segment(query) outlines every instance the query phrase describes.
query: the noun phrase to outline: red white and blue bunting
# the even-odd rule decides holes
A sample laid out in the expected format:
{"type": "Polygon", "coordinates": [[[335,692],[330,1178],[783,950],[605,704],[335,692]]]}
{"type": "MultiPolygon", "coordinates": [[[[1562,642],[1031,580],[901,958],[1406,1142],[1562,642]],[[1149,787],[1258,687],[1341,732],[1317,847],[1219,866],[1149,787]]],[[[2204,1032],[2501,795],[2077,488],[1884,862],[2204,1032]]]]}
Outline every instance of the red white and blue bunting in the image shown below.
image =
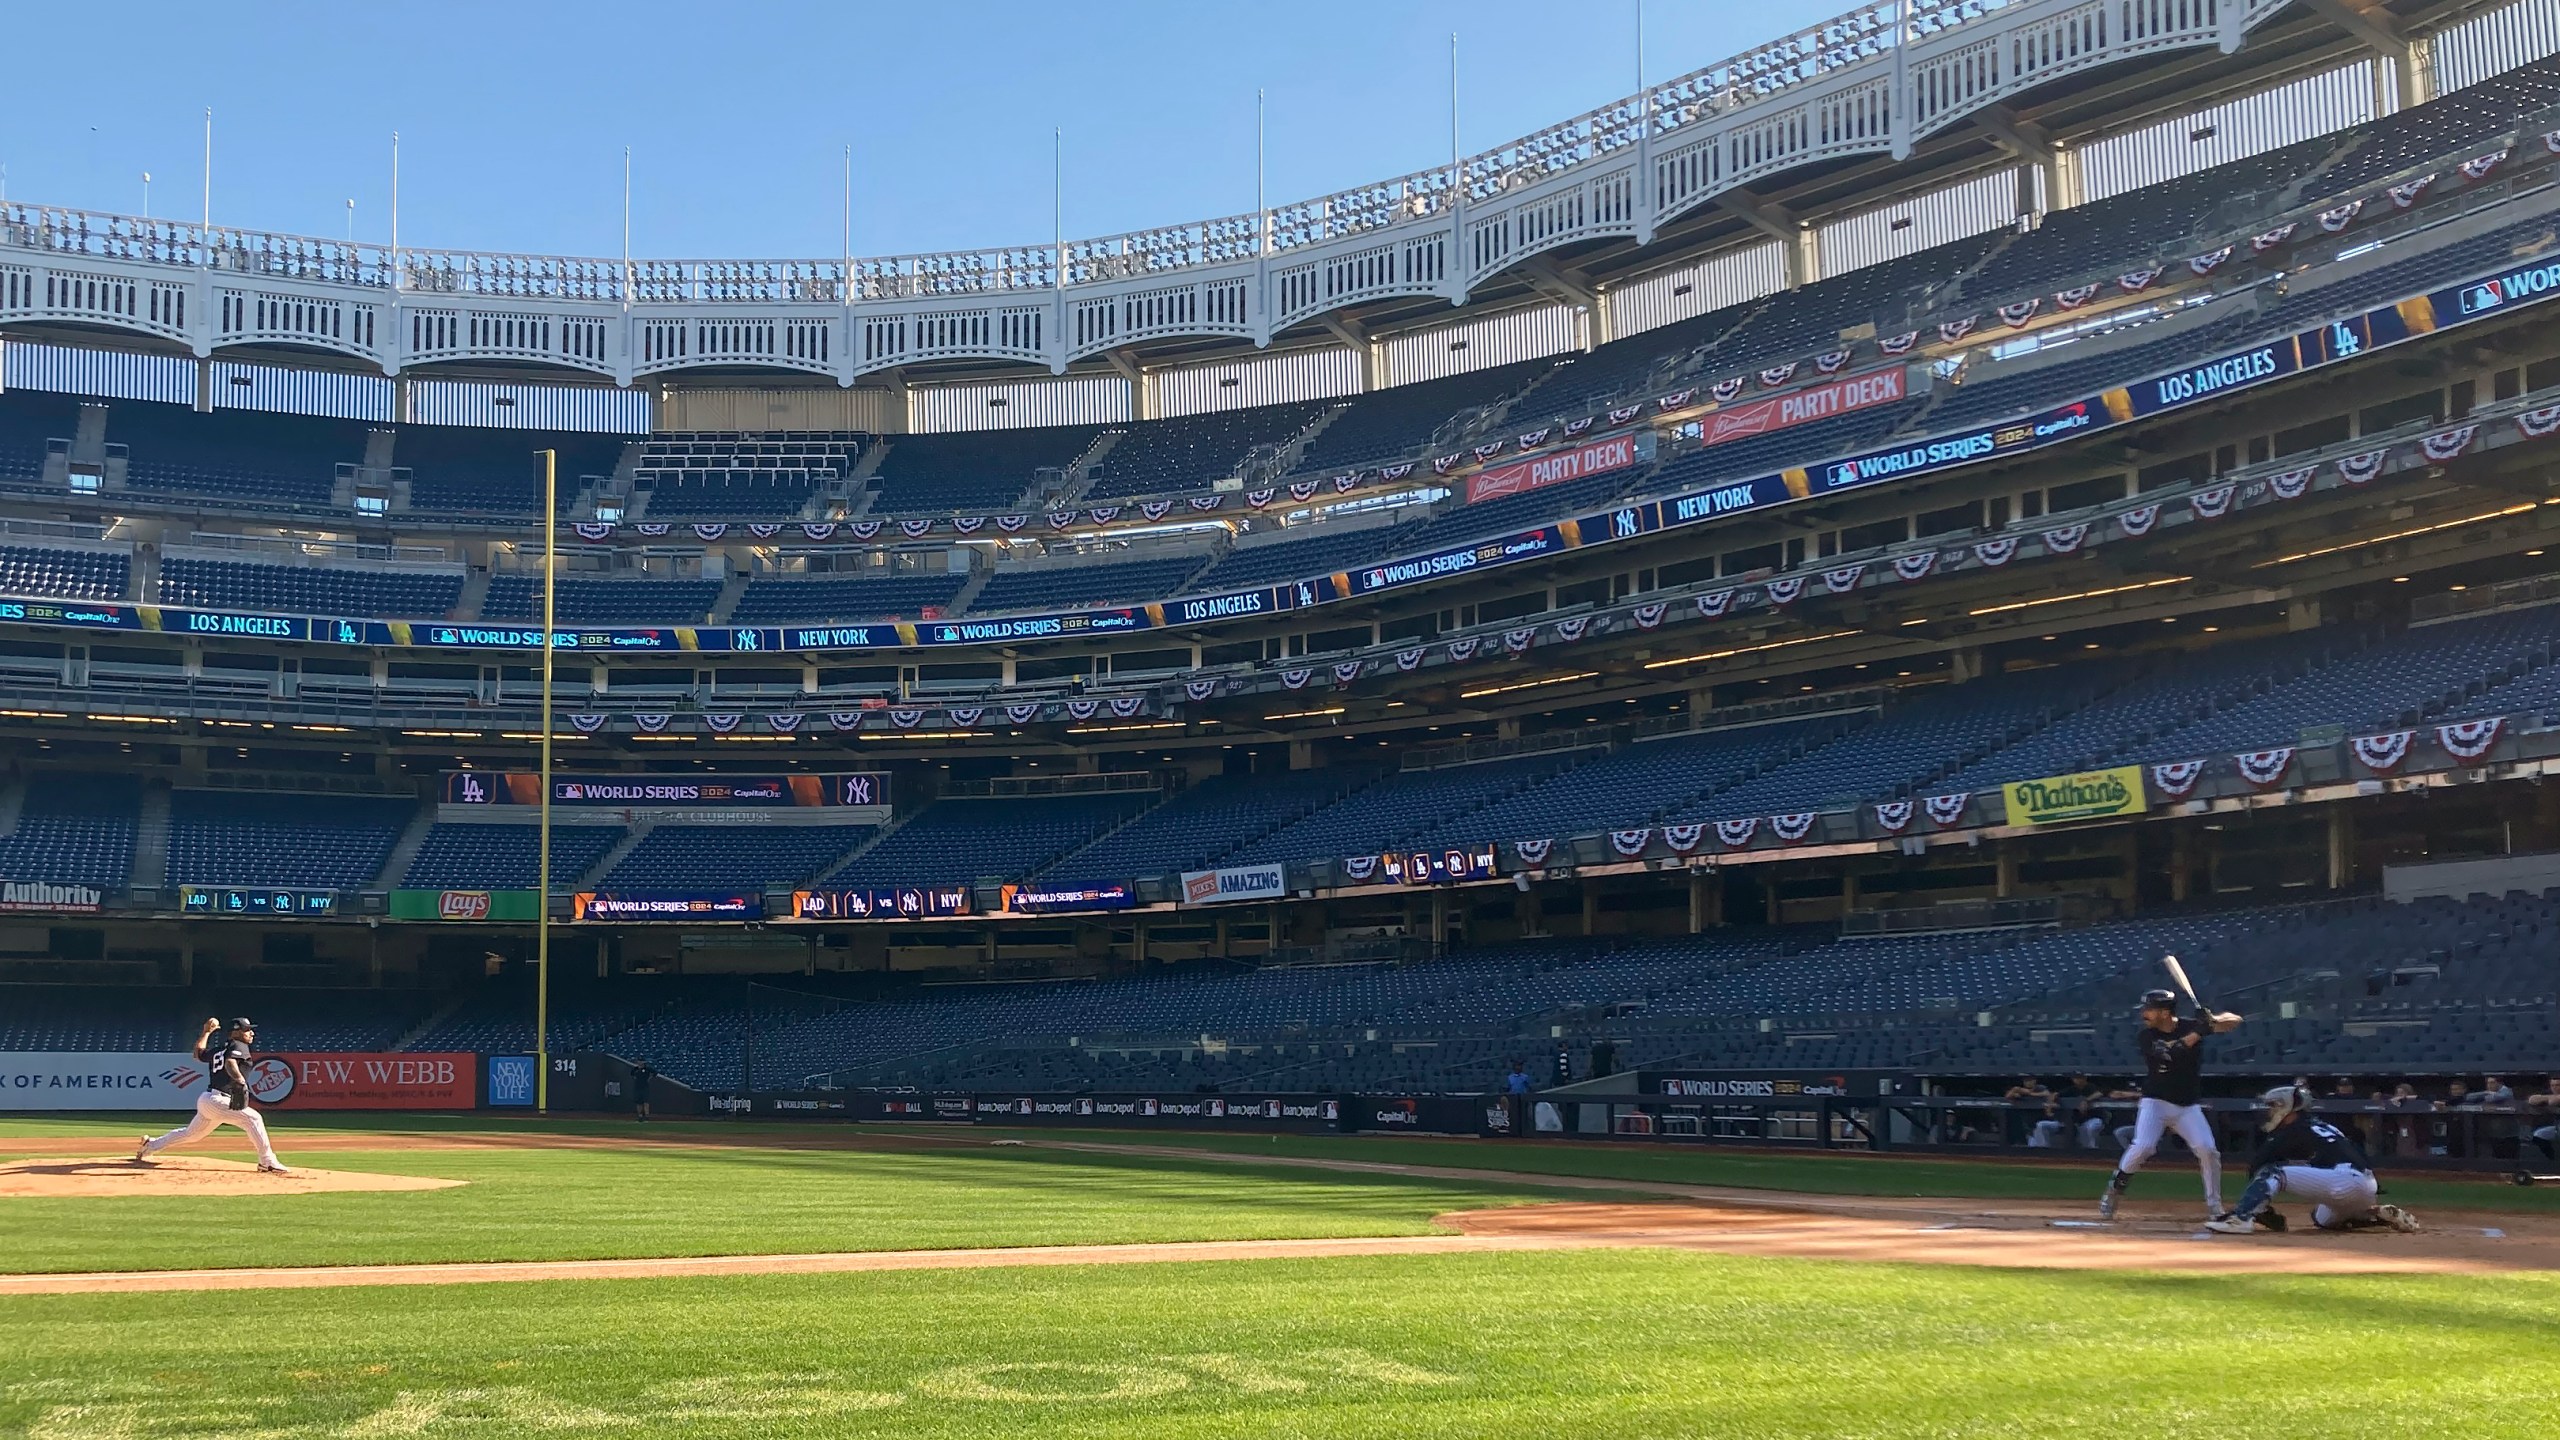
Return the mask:
{"type": "Polygon", "coordinates": [[[2118,522],[2124,536],[2137,538],[2147,534],[2155,525],[2161,511],[2158,503],[2150,503],[2127,510],[2118,516],[2118,522]]]}
{"type": "Polygon", "coordinates": [[[1639,855],[1647,848],[1652,833],[1650,829],[1610,830],[1607,838],[1613,851],[1622,857],[1633,857],[1639,855]]]}
{"type": "Polygon", "coordinates": [[[2381,473],[2388,459],[2389,451],[2386,447],[2339,458],[2336,463],[2341,479],[2350,486],[2360,486],[2370,482],[2381,473]]]}
{"type": "Polygon", "coordinates": [[[2560,430],[2560,405],[2521,412],[2513,418],[2520,433],[2528,438],[2544,438],[2560,430]]]}
{"type": "Polygon", "coordinates": [[[732,733],[736,730],[743,719],[743,714],[736,712],[705,712],[700,717],[706,727],[715,734],[724,735],[732,733]]]}
{"type": "Polygon", "coordinates": [[[2404,730],[2352,737],[2349,742],[2350,749],[2356,760],[2369,770],[2379,773],[2388,773],[2397,769],[2408,758],[2416,731],[2404,730]]]}
{"type": "Polygon", "coordinates": [[[2216,519],[2227,513],[2236,494],[2236,486],[2225,484],[2196,492],[2189,497],[2189,505],[2194,514],[2203,519],[2216,519]]]}
{"type": "Polygon", "coordinates": [[[2439,725],[2436,730],[2438,742],[2443,749],[2457,760],[2469,762],[2483,758],[2495,744],[2504,728],[2504,717],[2455,722],[2439,725]]]}
{"type": "Polygon", "coordinates": [[[2466,424],[2420,437],[2418,443],[2421,450],[2429,461],[2442,462],[2459,455],[2470,446],[2478,428],[2476,424],[2466,424]]]}
{"type": "Polygon", "coordinates": [[[1896,556],[1892,563],[1896,575],[1905,582],[1915,582],[1926,577],[1935,569],[1940,553],[1933,549],[1896,556]]]}
{"type": "Polygon", "coordinates": [[[1943,828],[1954,825],[1961,819],[1970,800],[1970,795],[1966,793],[1953,793],[1926,797],[1924,801],[1925,811],[1932,823],[1943,828]]]}
{"type": "Polygon", "coordinates": [[[1701,615],[1707,618],[1720,618],[1726,613],[1735,593],[1730,589],[1724,589],[1696,596],[1696,606],[1701,615]]]}
{"type": "Polygon", "coordinates": [[[2240,777],[2254,788],[2269,789],[2281,783],[2290,769],[2296,752],[2296,747],[2286,746],[2236,754],[2233,758],[2240,777]]]}
{"type": "Polygon", "coordinates": [[[2280,499],[2288,501],[2298,499],[2308,492],[2316,473],[2316,467],[2304,467],[2268,476],[2265,481],[2267,488],[2280,499]]]}
{"type": "Polygon", "coordinates": [[[1737,819],[1716,820],[1713,824],[1719,843],[1727,849],[1740,849],[1750,844],[1758,829],[1760,821],[1757,816],[1737,819]]]}
{"type": "Polygon", "coordinates": [[[1514,847],[1520,860],[1528,866],[1535,867],[1543,865],[1551,852],[1553,841],[1549,838],[1517,841],[1514,847]]]}
{"type": "Polygon", "coordinates": [[[1856,588],[1863,576],[1866,567],[1863,562],[1822,572],[1822,578],[1825,587],[1830,593],[1839,594],[1850,592],[1856,588]]]}
{"type": "Polygon", "coordinates": [[[1664,844],[1676,854],[1687,855],[1697,850],[1702,842],[1705,831],[1704,824],[1670,824],[1661,828],[1664,844]]]}
{"type": "Polygon", "coordinates": [[[1811,834],[1817,819],[1816,812],[1807,811],[1768,816],[1768,822],[1773,835],[1782,842],[1791,844],[1801,842],[1811,834]]]}
{"type": "Polygon", "coordinates": [[[1783,576],[1770,578],[1765,584],[1766,593],[1772,603],[1779,606],[1790,604],[1800,597],[1806,581],[1800,576],[1783,576]]]}
{"type": "Polygon", "coordinates": [[[1899,834],[1909,826],[1915,815],[1916,806],[1908,799],[1876,803],[1874,813],[1879,827],[1889,834],[1899,834]]]}
{"type": "Polygon", "coordinates": [[[2085,542],[2090,532],[2090,526],[2084,521],[2043,531],[2041,538],[2048,553],[2056,555],[2065,555],[2077,552],[2085,542]]]}
{"type": "Polygon", "coordinates": [[[2196,759],[2154,764],[2151,768],[2152,787],[2170,798],[2180,798],[2189,794],[2195,789],[2205,770],[2206,760],[2196,759]]]}
{"type": "Polygon", "coordinates": [[[1997,568],[2009,562],[2016,553],[2019,542],[2016,536],[2004,536],[1977,542],[1972,548],[1976,559],[1986,567],[1997,568]]]}

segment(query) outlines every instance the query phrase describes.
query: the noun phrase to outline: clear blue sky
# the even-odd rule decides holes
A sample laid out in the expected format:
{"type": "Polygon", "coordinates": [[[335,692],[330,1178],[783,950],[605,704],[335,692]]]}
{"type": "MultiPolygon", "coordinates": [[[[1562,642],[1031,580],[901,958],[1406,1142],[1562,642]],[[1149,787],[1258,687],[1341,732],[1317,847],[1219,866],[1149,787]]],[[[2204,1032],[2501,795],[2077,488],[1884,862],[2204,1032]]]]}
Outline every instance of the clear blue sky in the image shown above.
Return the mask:
{"type": "MultiPolygon", "coordinates": [[[[660,257],[827,256],[840,247],[842,147],[854,146],[854,249],[866,255],[1044,241],[1051,235],[1051,129],[1065,127],[1067,232],[1103,234],[1252,208],[1255,87],[1269,92],[1268,197],[1274,205],[1441,163],[1448,153],[1447,36],[1459,35],[1462,144],[1479,150],[1634,90],[1634,0],[1143,0],[1117,5],[978,3],[570,3],[464,0],[408,5],[286,0],[26,4],[7,26],[19,70],[49,69],[42,100],[0,112],[0,152],[9,198],[133,213],[149,170],[152,212],[193,216],[202,210],[201,112],[215,108],[215,221],[304,234],[342,235],[352,197],[359,238],[387,239],[390,133],[402,133],[401,238],[406,245],[597,255],[618,254],[622,147],[634,150],[633,252],[660,257]]],[[[1846,9],[1847,0],[1648,0],[1645,74],[1659,80],[1846,9]]]]}

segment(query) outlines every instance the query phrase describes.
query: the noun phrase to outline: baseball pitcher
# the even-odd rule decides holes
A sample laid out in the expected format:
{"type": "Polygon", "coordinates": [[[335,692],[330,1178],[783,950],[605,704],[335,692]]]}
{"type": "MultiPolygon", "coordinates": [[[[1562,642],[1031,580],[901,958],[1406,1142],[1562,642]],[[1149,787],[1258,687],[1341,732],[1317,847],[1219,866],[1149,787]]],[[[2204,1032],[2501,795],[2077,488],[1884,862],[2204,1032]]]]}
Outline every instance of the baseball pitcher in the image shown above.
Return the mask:
{"type": "Polygon", "coordinates": [[[254,1059],[255,1026],[249,1018],[232,1019],[226,1034],[217,1018],[206,1019],[194,1048],[194,1057],[208,1068],[208,1088],[197,1097],[195,1118],[179,1129],[142,1140],[133,1158],[139,1164],[160,1150],[197,1141],[227,1123],[246,1131],[257,1152],[260,1172],[290,1174],[274,1153],[261,1113],[248,1105],[247,1069],[254,1059]]]}

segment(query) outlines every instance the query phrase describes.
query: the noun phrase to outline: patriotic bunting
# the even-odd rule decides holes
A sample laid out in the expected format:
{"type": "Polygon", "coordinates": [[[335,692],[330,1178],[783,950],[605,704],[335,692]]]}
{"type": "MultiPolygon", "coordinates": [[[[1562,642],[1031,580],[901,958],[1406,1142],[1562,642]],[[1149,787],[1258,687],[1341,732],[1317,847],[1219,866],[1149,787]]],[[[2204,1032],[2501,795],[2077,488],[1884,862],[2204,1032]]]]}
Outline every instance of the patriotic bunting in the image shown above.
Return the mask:
{"type": "Polygon", "coordinates": [[[2393,206],[2398,209],[2409,209],[2433,182],[2437,176],[2431,173],[2390,187],[2386,193],[2393,206]]]}
{"type": "Polygon", "coordinates": [[[1065,704],[1070,718],[1079,721],[1092,720],[1101,710],[1101,701],[1093,699],[1072,699],[1065,704]]]}
{"type": "Polygon", "coordinates": [[[1379,857],[1370,855],[1344,857],[1341,863],[1346,877],[1356,882],[1365,882],[1376,872],[1379,857]]]}
{"type": "Polygon", "coordinates": [[[1212,697],[1216,690],[1219,682],[1213,679],[1191,679],[1185,681],[1185,696],[1192,701],[1204,701],[1212,697]]]}
{"type": "Polygon", "coordinates": [[[1977,542],[1972,548],[1977,559],[1985,566],[1995,568],[2006,564],[2014,557],[2020,540],[2013,536],[2002,536],[1977,542]]]}
{"type": "Polygon", "coordinates": [[[1737,849],[1748,845],[1756,833],[1760,822],[1756,816],[1737,819],[1719,820],[1714,822],[1714,828],[1720,844],[1729,849],[1737,849]]]}
{"type": "Polygon", "coordinates": [[[2363,199],[2356,199],[2323,211],[2318,216],[2318,224],[2324,232],[2334,234],[2344,230],[2360,213],[2365,203],[2363,199]]]}
{"type": "Polygon", "coordinates": [[[2074,553],[2083,545],[2091,528],[2085,521],[2042,531],[2041,538],[2048,553],[2059,555],[2074,553]]]}
{"type": "MultiPolygon", "coordinates": [[[[1343,474],[1333,477],[1331,483],[1336,493],[1347,493],[1359,485],[1360,477],[1356,474],[1343,474]]],[[[1587,425],[1588,421],[1582,422],[1587,425]]]]}
{"type": "Polygon", "coordinates": [[[1693,402],[1697,391],[1696,387],[1689,387],[1657,398],[1657,408],[1666,411],[1676,410],[1684,408],[1693,402]]]}
{"type": "Polygon", "coordinates": [[[2119,274],[2116,282],[2120,290],[2127,293],[2135,293],[2143,290],[2155,283],[2164,271],[2164,267],[2155,266],[2151,268],[2119,274]]]}
{"type": "Polygon", "coordinates": [[[969,535],[977,533],[987,522],[987,517],[980,516],[956,517],[951,522],[954,530],[961,535],[969,535]]]}
{"type": "Polygon", "coordinates": [[[1970,799],[1970,795],[1965,793],[1932,795],[1924,799],[1924,808],[1932,823],[1941,827],[1952,826],[1960,820],[1970,799]]]}
{"type": "Polygon", "coordinates": [[[811,541],[823,542],[832,538],[838,529],[837,523],[832,521],[825,522],[802,522],[799,527],[804,536],[811,541]]]}
{"type": "Polygon", "coordinates": [[[2193,493],[2189,498],[2190,508],[2199,518],[2210,519],[2219,518],[2228,512],[2237,488],[2229,483],[2193,493]]]}
{"type": "Polygon", "coordinates": [[[1798,368],[1797,362],[1788,362],[1779,366],[1763,368],[1757,372],[1758,381],[1765,388],[1775,388],[1783,385],[1793,378],[1798,368]]]}
{"type": "Polygon", "coordinates": [[[735,731],[743,719],[743,715],[736,712],[727,712],[717,713],[705,712],[700,717],[707,728],[716,734],[726,735],[735,731]]]}
{"type": "Polygon", "coordinates": [[[1516,436],[1516,443],[1522,450],[1531,449],[1543,444],[1552,432],[1554,426],[1546,426],[1516,436]]]}
{"type": "Polygon", "coordinates": [[[1907,582],[1917,581],[1926,577],[1935,569],[1939,556],[1935,549],[1897,556],[1893,561],[1893,569],[1900,579],[1907,582]]]}
{"type": "Polygon", "coordinates": [[[1245,499],[1249,508],[1259,511],[1269,506],[1274,498],[1275,490],[1268,488],[1246,492],[1245,499]]]}
{"type": "Polygon", "coordinates": [[[1009,723],[1018,726],[1030,723],[1038,718],[1041,707],[1036,701],[1027,703],[1009,703],[1005,708],[1006,717],[1009,723]]]}
{"type": "Polygon", "coordinates": [[[1320,482],[1313,480],[1291,482],[1288,487],[1290,495],[1295,501],[1304,502],[1312,499],[1320,487],[1320,482]]]}
{"type": "Polygon", "coordinates": [[[1517,841],[1514,847],[1521,861],[1532,867],[1543,865],[1552,850],[1552,838],[1517,841]]]}
{"type": "Polygon", "coordinates": [[[1567,438],[1575,438],[1587,432],[1595,422],[1594,417],[1586,416],[1580,419],[1566,422],[1563,427],[1563,435],[1567,438]]]}
{"type": "Polygon", "coordinates": [[[1478,461],[1488,460],[1500,454],[1507,443],[1499,438],[1492,441],[1479,444],[1473,447],[1473,454],[1478,461]]]}
{"type": "Polygon", "coordinates": [[[2552,406],[2520,413],[2513,418],[2519,432],[2528,438],[2545,438],[2560,428],[2560,406],[2552,406]]]}
{"type": "Polygon", "coordinates": [[[1312,674],[1311,668],[1289,668],[1281,671],[1280,676],[1286,689],[1293,690],[1302,689],[1308,682],[1312,674]]]}
{"type": "Polygon", "coordinates": [[[1850,349],[1843,348],[1816,355],[1812,362],[1819,373],[1827,375],[1835,373],[1842,369],[1851,357],[1850,349]]]}
{"type": "Polygon", "coordinates": [[[770,713],[765,716],[768,727],[776,734],[795,734],[804,718],[800,713],[791,713],[770,713]]]}
{"type": "Polygon", "coordinates": [[[1814,826],[1817,817],[1813,811],[1769,816],[1769,824],[1772,832],[1780,841],[1791,844],[1799,842],[1807,838],[1814,826]]]}
{"type": "Polygon", "coordinates": [[[2001,305],[1996,308],[2000,318],[2009,328],[2023,328],[2041,309],[2041,297],[2031,297],[2024,300],[2001,305]]]}
{"type": "Polygon", "coordinates": [[[2155,764],[2150,768],[2153,787],[2169,798],[2184,797],[2194,790],[2204,771],[2206,762],[2200,759],[2155,764]]]}
{"type": "Polygon", "coordinates": [[[1433,458],[1430,463],[1435,473],[1444,475],[1464,457],[1458,454],[1452,454],[1433,458]]]}
{"type": "Polygon", "coordinates": [[[2336,462],[2341,478],[2349,485],[2360,486],[2369,482],[2380,474],[2388,458],[2388,447],[2343,457],[2336,462]]]}
{"type": "Polygon", "coordinates": [[[2296,747],[2287,746],[2237,754],[2233,758],[2241,777],[2253,787],[2261,789],[2270,788],[2280,783],[2291,767],[2296,751],[2296,747]]]}
{"type": "Polygon", "coordinates": [[[828,720],[833,729],[842,732],[856,731],[861,727],[863,720],[862,712],[828,712],[828,720]]]}
{"type": "Polygon", "coordinates": [[[2436,731],[2438,742],[2447,753],[2459,760],[2467,762],[2479,760],[2486,755],[2502,733],[2505,722],[2503,716],[2438,725],[2436,731]]]}
{"type": "Polygon", "coordinates": [[[2477,181],[2484,178],[2508,157],[2509,149],[2502,147],[2496,151],[2462,162],[2459,168],[2466,180],[2477,181]]]}
{"type": "Polygon", "coordinates": [[[1822,579],[1827,590],[1833,594],[1845,593],[1855,589],[1862,577],[1866,567],[1863,562],[1823,572],[1822,579]]]}
{"type": "Polygon", "coordinates": [[[846,522],[846,529],[857,539],[867,541],[876,537],[881,531],[883,522],[879,520],[859,520],[846,522]]]}
{"type": "Polygon", "coordinates": [[[727,534],[728,527],[726,523],[720,522],[694,523],[691,528],[698,537],[705,541],[717,541],[727,534]]]}
{"type": "Polygon", "coordinates": [[[2094,283],[2057,292],[2054,297],[2058,307],[2064,310],[2076,309],[2094,299],[2101,289],[2100,285],[2094,283]]]}
{"type": "Polygon", "coordinates": [[[602,714],[573,713],[567,716],[573,729],[582,734],[594,734],[603,728],[608,717],[602,714]]]}
{"type": "Polygon", "coordinates": [[[2279,499],[2288,500],[2298,499],[2308,491],[2316,472],[2316,468],[2306,467],[2268,476],[2265,482],[2267,486],[2279,499]]]}
{"type": "Polygon", "coordinates": [[[1663,826],[1661,834],[1668,848],[1681,855],[1693,853],[1701,844],[1705,831],[1705,825],[1693,823],[1663,826]]]}
{"type": "Polygon", "coordinates": [[[1144,705],[1145,696],[1116,696],[1110,698],[1109,705],[1114,715],[1121,718],[1128,718],[1139,714],[1144,705]]]}
{"type": "Polygon", "coordinates": [[[2136,507],[2121,514],[2117,519],[2125,536],[2137,538],[2146,534],[2155,526],[2160,512],[2160,505],[2156,502],[2136,507]]]}
{"type": "Polygon", "coordinates": [[[2410,752],[2415,733],[2412,729],[2352,737],[2349,743],[2351,751],[2358,762],[2376,773],[2387,773],[2396,769],[2404,762],[2410,752]]]}
{"type": "Polygon", "coordinates": [[[2422,452],[2429,460],[2439,462],[2448,460],[2460,454],[2470,446],[2478,428],[2476,424],[2467,424],[2420,437],[2418,443],[2422,452]]]}
{"type": "Polygon", "coordinates": [[[1426,651],[1421,647],[1415,647],[1396,652],[1394,659],[1398,670],[1404,672],[1414,671],[1422,664],[1426,651]]]}
{"type": "Polygon", "coordinates": [[[1030,517],[1020,514],[1005,514],[994,517],[994,522],[1001,533],[1017,533],[1027,524],[1030,517]]]}
{"type": "Polygon", "coordinates": [[[1711,393],[1714,399],[1720,403],[1729,402],[1737,398],[1742,394],[1747,382],[1744,378],[1738,376],[1713,383],[1711,393]]]}
{"type": "MultiPolygon", "coordinates": [[[[1225,497],[1219,493],[1210,495],[1190,497],[1187,503],[1192,510],[1204,512],[1214,511],[1222,507],[1225,497]]],[[[1408,471],[1413,467],[1409,464],[1391,468],[1400,472],[1408,471]]]]}
{"type": "Polygon", "coordinates": [[[1531,648],[1536,632],[1533,627],[1508,630],[1503,637],[1504,646],[1512,654],[1524,653],[1531,648]]]}
{"type": "Polygon", "coordinates": [[[1344,662],[1338,662],[1331,667],[1334,679],[1338,685],[1348,685],[1359,679],[1363,671],[1363,662],[1356,660],[1344,662]]]}
{"type": "Polygon", "coordinates": [[[2270,230],[2252,236],[2249,243],[2252,253],[2262,253],[2285,243],[2296,232],[2297,224],[2293,222],[2286,222],[2270,230]]]}
{"type": "Polygon", "coordinates": [[[888,712],[893,725],[899,729],[914,729],[922,720],[925,712],[921,708],[893,707],[888,712]]]}
{"type": "Polygon", "coordinates": [[[1877,803],[1873,808],[1878,825],[1889,834],[1900,834],[1911,823],[1915,813],[1915,804],[1907,799],[1877,803]]]}
{"type": "Polygon", "coordinates": [[[947,709],[945,713],[949,722],[960,729],[975,728],[984,713],[984,706],[971,706],[961,707],[955,706],[947,709]]]}
{"type": "Polygon", "coordinates": [[[1879,339],[1877,343],[1880,351],[1889,356],[1898,356],[1908,352],[1917,342],[1918,334],[1916,330],[1890,337],[1879,339]]]}
{"type": "Polygon", "coordinates": [[[930,532],[935,523],[930,517],[918,519],[902,519],[896,522],[901,533],[909,538],[918,538],[930,532]]]}
{"type": "Polygon", "coordinates": [[[779,534],[783,527],[781,523],[750,523],[747,527],[750,534],[756,538],[769,539],[779,534]]]}
{"type": "Polygon", "coordinates": [[[1608,423],[1613,426],[1624,424],[1636,418],[1641,413],[1641,405],[1624,407],[1613,407],[1608,412],[1608,423]]]}
{"type": "Polygon", "coordinates": [[[1641,630],[1650,630],[1658,627],[1662,622],[1667,612],[1667,605],[1662,602],[1653,602],[1635,607],[1631,613],[1635,624],[1641,630]]]}
{"type": "Polygon", "coordinates": [[[1700,595],[1696,599],[1696,605],[1702,616],[1709,618],[1719,618],[1727,611],[1734,594],[1732,590],[1726,589],[1700,595]]]}
{"type": "Polygon", "coordinates": [[[1795,576],[1773,577],[1766,584],[1766,592],[1772,603],[1781,606],[1792,603],[1801,595],[1805,582],[1802,577],[1795,576]]]}
{"type": "Polygon", "coordinates": [[[1608,841],[1613,851],[1622,857],[1633,857],[1641,854],[1648,844],[1652,833],[1650,829],[1614,830],[1608,832],[1608,841]]]}
{"type": "Polygon", "coordinates": [[[670,534],[672,528],[671,524],[660,522],[638,523],[633,527],[637,534],[645,538],[662,538],[670,534]]]}
{"type": "Polygon", "coordinates": [[[1462,662],[1469,659],[1476,653],[1480,643],[1479,638],[1470,636],[1449,641],[1447,645],[1447,651],[1452,661],[1462,662]]]}
{"type": "Polygon", "coordinates": [[[2208,253],[2192,257],[2187,262],[2188,268],[2198,276],[2207,275],[2227,261],[2233,252],[2232,246],[2224,246],[2208,253]]]}
{"type": "Polygon", "coordinates": [[[1591,623],[1591,616],[1579,616],[1558,621],[1555,626],[1558,636],[1566,642],[1576,642],[1583,638],[1591,623]]]}
{"type": "Polygon", "coordinates": [[[581,539],[593,542],[601,542],[611,537],[616,528],[612,523],[596,522],[576,522],[573,526],[573,530],[581,539]]]}
{"type": "Polygon", "coordinates": [[[632,718],[636,729],[642,733],[655,734],[664,732],[670,723],[671,716],[663,713],[635,713],[632,718]]]}
{"type": "Polygon", "coordinates": [[[1936,328],[1940,341],[1951,343],[1962,340],[1972,333],[1979,320],[1979,316],[1969,316],[1961,320],[1939,323],[1936,328]]]}

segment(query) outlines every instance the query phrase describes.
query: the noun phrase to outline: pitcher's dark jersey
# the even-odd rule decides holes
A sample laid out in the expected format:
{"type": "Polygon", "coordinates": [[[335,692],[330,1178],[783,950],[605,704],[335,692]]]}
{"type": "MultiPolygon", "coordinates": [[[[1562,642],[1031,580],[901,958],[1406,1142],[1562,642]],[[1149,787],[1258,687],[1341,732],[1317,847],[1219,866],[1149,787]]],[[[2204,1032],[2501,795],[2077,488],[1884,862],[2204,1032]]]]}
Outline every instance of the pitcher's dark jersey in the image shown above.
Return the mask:
{"type": "Polygon", "coordinates": [[[2196,1019],[2180,1018],[2172,1029],[2163,1032],[2144,1025],[2137,1032],[2137,1047],[2145,1067],[2144,1097],[2182,1106],[2197,1104],[2200,1098],[2200,1072],[2203,1055],[2202,1036],[2209,1032],[2196,1019]]]}
{"type": "Polygon", "coordinates": [[[208,1091],[222,1098],[234,1109],[247,1108],[245,1077],[253,1057],[247,1045],[220,1035],[208,1037],[198,1051],[198,1057],[208,1068],[208,1091]]]}

